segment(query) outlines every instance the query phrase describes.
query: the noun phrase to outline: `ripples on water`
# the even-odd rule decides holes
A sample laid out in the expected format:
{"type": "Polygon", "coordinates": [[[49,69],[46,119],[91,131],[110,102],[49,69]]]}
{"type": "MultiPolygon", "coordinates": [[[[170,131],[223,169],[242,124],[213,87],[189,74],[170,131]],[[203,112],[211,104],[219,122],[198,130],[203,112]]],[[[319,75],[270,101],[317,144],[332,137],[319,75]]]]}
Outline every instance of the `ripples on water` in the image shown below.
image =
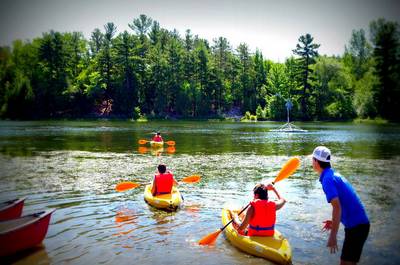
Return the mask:
{"type": "MultiPolygon", "coordinates": [[[[291,154],[281,155],[266,155],[249,152],[233,152],[214,154],[198,152],[192,153],[179,153],[179,145],[177,153],[158,156],[148,153],[140,154],[135,150],[131,152],[103,152],[66,150],[54,151],[37,151],[31,156],[0,155],[0,198],[7,198],[27,196],[25,213],[45,208],[56,208],[44,246],[13,258],[17,264],[116,264],[270,264],[265,260],[247,255],[234,248],[221,235],[214,247],[199,247],[196,242],[203,236],[220,227],[220,212],[223,204],[229,202],[245,206],[251,198],[251,190],[256,183],[273,179],[291,154]],[[176,213],[168,213],[150,208],[143,200],[143,187],[151,179],[158,163],[165,163],[174,173],[177,179],[194,174],[199,174],[203,177],[199,184],[181,184],[180,189],[185,199],[184,207],[176,213]],[[139,188],[118,194],[113,188],[120,181],[134,181],[143,185],[139,188]]],[[[362,264],[395,264],[400,260],[399,247],[399,185],[400,159],[397,155],[389,159],[351,158],[344,156],[335,156],[334,166],[352,182],[366,206],[372,222],[371,232],[362,257],[362,264]]],[[[301,155],[302,166],[292,177],[277,184],[277,188],[289,202],[278,213],[277,229],[287,236],[292,246],[295,264],[337,264],[340,254],[329,255],[326,246],[327,234],[321,232],[322,222],[330,217],[330,206],[326,202],[316,175],[312,172],[309,157],[301,155]]],[[[266,138],[264,134],[242,132],[238,136],[244,149],[247,142],[253,146],[262,143],[266,146],[278,143],[287,147],[295,142],[324,142],[324,136],[316,132],[290,138],[277,135],[266,138]]],[[[295,144],[291,152],[299,154],[303,152],[300,146],[295,144]]],[[[216,128],[204,128],[203,134],[219,132],[216,128]]],[[[347,132],[332,138],[340,142],[347,132]]],[[[340,246],[343,239],[343,227],[339,233],[340,246]]],[[[189,132],[191,128],[180,128],[189,132]]],[[[271,149],[275,152],[282,149],[271,149]]]]}

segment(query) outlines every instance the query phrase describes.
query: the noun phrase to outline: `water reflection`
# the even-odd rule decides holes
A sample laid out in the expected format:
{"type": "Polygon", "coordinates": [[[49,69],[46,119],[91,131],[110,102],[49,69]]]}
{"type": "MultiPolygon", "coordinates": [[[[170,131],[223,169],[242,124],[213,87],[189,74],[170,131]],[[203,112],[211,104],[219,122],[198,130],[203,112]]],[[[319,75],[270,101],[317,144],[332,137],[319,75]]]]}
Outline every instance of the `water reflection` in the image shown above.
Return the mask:
{"type": "Polygon", "coordinates": [[[154,156],[160,156],[164,153],[170,155],[174,154],[176,152],[176,148],[173,146],[168,146],[167,148],[161,147],[152,147],[148,148],[148,147],[139,146],[138,149],[138,153],[143,154],[149,153],[154,156]]]}
{"type": "Polygon", "coordinates": [[[51,264],[51,260],[49,258],[46,248],[43,244],[40,245],[33,248],[29,249],[23,251],[7,257],[2,259],[2,264],[13,264],[18,265],[23,264],[42,265],[51,264]]]}
{"type": "MultiPolygon", "coordinates": [[[[26,213],[43,208],[57,208],[44,243],[45,249],[12,260],[18,264],[35,264],[37,259],[44,263],[111,264],[152,264],[156,263],[193,264],[260,264],[266,261],[241,253],[221,236],[213,248],[199,248],[195,241],[221,226],[220,214],[223,204],[230,201],[244,206],[252,199],[251,191],[256,183],[274,178],[288,158],[295,155],[301,158],[302,166],[293,176],[276,184],[277,189],[289,201],[277,215],[277,229],[287,236],[292,246],[295,264],[335,264],[339,259],[338,255],[329,255],[326,249],[326,234],[321,233],[322,221],[330,218],[331,210],[326,201],[317,176],[312,170],[309,155],[316,145],[327,144],[334,153],[333,166],[352,183],[364,203],[372,223],[370,235],[362,259],[362,264],[395,264],[400,262],[400,237],[398,231],[400,224],[400,175],[400,126],[364,126],[348,124],[333,124],[309,123],[298,125],[310,131],[305,134],[276,134],[269,131],[277,123],[261,123],[249,124],[231,123],[161,122],[142,124],[122,122],[0,122],[0,199],[27,196],[26,213]],[[180,185],[179,189],[185,197],[184,207],[175,213],[167,213],[148,206],[143,200],[143,186],[118,194],[113,187],[122,180],[146,184],[159,163],[165,163],[179,179],[195,172],[202,176],[201,183],[180,185]],[[158,157],[149,148],[136,144],[146,133],[157,130],[168,131],[170,138],[177,141],[176,150],[166,146],[158,157]]],[[[339,245],[343,239],[343,228],[339,233],[339,245]]]]}

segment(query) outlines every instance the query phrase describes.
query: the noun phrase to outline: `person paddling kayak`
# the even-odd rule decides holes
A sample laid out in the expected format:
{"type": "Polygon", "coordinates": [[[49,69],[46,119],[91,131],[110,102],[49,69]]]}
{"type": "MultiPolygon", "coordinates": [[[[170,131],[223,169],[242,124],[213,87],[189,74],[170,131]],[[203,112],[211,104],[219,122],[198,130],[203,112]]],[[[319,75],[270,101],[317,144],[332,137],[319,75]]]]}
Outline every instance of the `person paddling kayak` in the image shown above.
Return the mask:
{"type": "Polygon", "coordinates": [[[312,165],[315,172],[319,174],[319,180],[322,185],[323,190],[326,196],[327,202],[332,205],[332,220],[325,221],[324,230],[330,230],[327,246],[332,254],[338,251],[337,240],[337,234],[339,227],[341,221],[345,228],[345,237],[342,249],[340,265],[355,264],[359,262],[363,247],[369,233],[370,225],[369,220],[363,205],[356,192],[351,185],[345,178],[334,171],[331,167],[331,152],[326,146],[319,146],[314,149],[312,156],[312,165]]]}
{"type": "Polygon", "coordinates": [[[153,195],[154,196],[171,193],[173,185],[179,185],[174,178],[172,173],[171,172],[166,170],[166,165],[162,164],[161,164],[157,166],[158,172],[154,177],[151,191],[153,195]]]}
{"type": "Polygon", "coordinates": [[[152,137],[152,141],[157,142],[163,142],[163,139],[160,132],[157,132],[153,138],[152,137]]]}
{"type": "Polygon", "coordinates": [[[253,188],[254,198],[250,203],[250,205],[242,222],[240,222],[239,218],[236,212],[230,212],[233,219],[234,226],[236,226],[239,233],[243,235],[254,236],[274,236],[274,228],[276,220],[276,211],[282,208],[286,201],[285,199],[281,197],[275,188],[272,184],[268,184],[266,188],[264,184],[258,184],[253,188]],[[272,190],[276,195],[279,201],[275,202],[268,200],[268,190],[272,190]]]}

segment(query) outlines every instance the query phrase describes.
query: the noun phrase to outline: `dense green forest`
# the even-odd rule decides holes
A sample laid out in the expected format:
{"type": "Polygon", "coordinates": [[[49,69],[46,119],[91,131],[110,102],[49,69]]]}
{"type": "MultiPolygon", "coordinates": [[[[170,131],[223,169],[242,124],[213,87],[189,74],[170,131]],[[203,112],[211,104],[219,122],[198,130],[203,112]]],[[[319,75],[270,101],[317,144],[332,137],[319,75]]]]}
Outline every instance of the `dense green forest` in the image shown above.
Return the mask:
{"type": "Polygon", "coordinates": [[[79,118],[111,117],[136,119],[141,116],[149,118],[211,118],[241,116],[247,111],[257,115],[258,119],[275,120],[284,120],[286,116],[285,101],[290,99],[293,104],[292,118],[300,120],[345,120],[357,118],[380,118],[399,121],[400,81],[400,32],[398,23],[379,19],[369,24],[369,38],[363,29],[353,31],[343,55],[331,57],[318,54],[319,45],[310,34],[300,36],[297,44],[293,43],[293,55],[281,64],[264,58],[259,49],[252,53],[245,42],[234,49],[225,37],[214,38],[212,44],[187,30],[182,37],[177,30],[169,31],[161,27],[159,23],[143,14],[129,24],[132,32],[125,31],[118,34],[115,23],[107,23],[102,30],[95,28],[88,41],[81,32],[63,33],[50,31],[31,41],[16,40],[11,47],[0,47],[0,117],[12,119],[79,118]]]}

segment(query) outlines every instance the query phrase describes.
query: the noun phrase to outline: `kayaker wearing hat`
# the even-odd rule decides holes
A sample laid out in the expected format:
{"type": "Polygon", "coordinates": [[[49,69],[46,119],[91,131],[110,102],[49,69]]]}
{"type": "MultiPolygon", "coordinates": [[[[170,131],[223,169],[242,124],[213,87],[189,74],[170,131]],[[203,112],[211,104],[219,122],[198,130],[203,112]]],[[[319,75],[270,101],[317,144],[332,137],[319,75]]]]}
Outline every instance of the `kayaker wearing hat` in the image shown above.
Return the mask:
{"type": "Polygon", "coordinates": [[[161,136],[160,132],[157,132],[154,136],[152,140],[152,141],[157,142],[163,142],[163,138],[161,136]]]}
{"type": "Polygon", "coordinates": [[[359,262],[363,246],[368,236],[370,225],[366,212],[363,205],[356,192],[351,185],[345,178],[334,171],[331,167],[331,152],[326,146],[319,146],[314,149],[312,156],[312,164],[314,171],[320,175],[319,181],[320,181],[328,203],[332,204],[332,220],[326,221],[325,230],[331,230],[327,244],[331,253],[335,253],[338,249],[337,242],[337,234],[340,222],[345,226],[345,236],[341,256],[341,265],[354,264],[359,262]]]}
{"type": "Polygon", "coordinates": [[[262,184],[258,184],[253,188],[254,196],[254,200],[250,202],[250,206],[246,213],[246,216],[241,223],[237,214],[237,213],[231,211],[231,216],[232,216],[234,225],[237,229],[240,234],[251,236],[274,236],[274,228],[276,220],[276,211],[282,208],[286,201],[285,199],[281,197],[272,184],[268,184],[267,187],[262,184]],[[268,190],[273,190],[278,198],[278,202],[270,201],[268,199],[268,190]]]}

